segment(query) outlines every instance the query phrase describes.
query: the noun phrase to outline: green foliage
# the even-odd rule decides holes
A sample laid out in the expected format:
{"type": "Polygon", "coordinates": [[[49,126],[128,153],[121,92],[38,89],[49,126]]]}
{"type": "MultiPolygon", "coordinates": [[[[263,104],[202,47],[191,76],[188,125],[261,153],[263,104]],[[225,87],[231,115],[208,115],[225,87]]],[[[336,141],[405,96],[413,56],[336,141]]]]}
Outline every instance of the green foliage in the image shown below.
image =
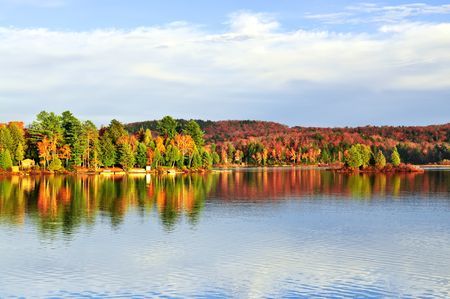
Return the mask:
{"type": "Polygon", "coordinates": [[[177,128],[178,124],[176,120],[169,116],[166,116],[159,121],[158,120],[158,125],[157,125],[159,133],[163,136],[168,139],[173,139],[177,132],[177,128]]]}
{"type": "Polygon", "coordinates": [[[150,130],[148,129],[146,129],[144,134],[143,141],[144,145],[151,148],[154,148],[154,144],[152,134],[150,130]]]}
{"type": "Polygon", "coordinates": [[[361,159],[361,165],[363,168],[369,166],[371,157],[372,157],[372,152],[369,146],[361,144],[357,144],[356,146],[358,149],[360,153],[361,159]]]}
{"type": "Polygon", "coordinates": [[[13,165],[13,164],[10,152],[8,149],[3,149],[0,153],[0,169],[5,171],[10,170],[10,169],[13,165]]]}
{"type": "Polygon", "coordinates": [[[13,139],[11,135],[10,130],[5,126],[0,126],[0,150],[8,150],[10,151],[14,149],[13,143],[14,145],[13,139]]]}
{"type": "Polygon", "coordinates": [[[194,141],[197,147],[200,147],[204,145],[204,133],[201,129],[198,123],[194,120],[189,120],[186,124],[183,130],[183,134],[188,135],[190,135],[194,141]]]}
{"type": "Polygon", "coordinates": [[[348,167],[355,168],[359,168],[362,164],[363,166],[363,158],[361,157],[361,153],[358,146],[354,145],[348,150],[346,157],[345,158],[345,163],[348,167]]]}
{"type": "Polygon", "coordinates": [[[202,157],[198,151],[199,150],[195,150],[192,156],[192,159],[191,166],[193,169],[197,169],[202,167],[202,157]]]}
{"type": "Polygon", "coordinates": [[[375,156],[375,166],[379,169],[381,169],[385,167],[386,163],[386,159],[382,151],[380,150],[378,150],[375,156]]]}
{"type": "Polygon", "coordinates": [[[151,165],[155,168],[156,168],[161,164],[159,163],[163,162],[163,158],[161,152],[160,153],[159,149],[155,149],[154,154],[153,161],[153,165],[151,165]]]}
{"type": "Polygon", "coordinates": [[[202,163],[204,168],[206,169],[210,169],[212,167],[213,163],[213,159],[211,155],[206,151],[205,150],[202,154],[202,163]]]}
{"type": "Polygon", "coordinates": [[[54,156],[51,162],[48,167],[48,170],[53,171],[59,171],[63,169],[62,163],[60,159],[56,156],[54,156]]]}
{"type": "Polygon", "coordinates": [[[15,161],[19,164],[24,160],[25,152],[22,143],[19,143],[17,147],[16,148],[15,157],[15,161]]]}
{"type": "Polygon", "coordinates": [[[394,166],[396,167],[400,165],[401,161],[400,156],[396,147],[395,147],[391,155],[391,161],[393,165],[394,166]]]}
{"type": "Polygon", "coordinates": [[[212,161],[213,165],[216,165],[220,163],[220,158],[219,154],[215,151],[213,151],[211,155],[212,157],[212,161]]]}
{"type": "Polygon", "coordinates": [[[117,142],[121,137],[128,136],[128,133],[125,128],[123,124],[117,120],[113,119],[108,127],[107,126],[106,135],[107,133],[109,137],[112,140],[113,144],[117,145],[117,142]]]}
{"type": "Polygon", "coordinates": [[[143,143],[138,143],[136,153],[136,163],[139,167],[144,168],[147,164],[147,146],[143,143]]]}
{"type": "Polygon", "coordinates": [[[181,153],[178,148],[172,145],[168,145],[166,151],[165,155],[166,165],[173,167],[177,161],[180,161],[180,156],[182,156],[181,153]]]}
{"type": "Polygon", "coordinates": [[[63,137],[63,132],[62,121],[61,117],[52,112],[41,111],[36,117],[36,120],[31,124],[30,129],[30,133],[36,140],[40,141],[44,137],[51,139],[55,137],[63,137]]]}
{"type": "Polygon", "coordinates": [[[133,151],[130,145],[126,143],[120,146],[119,155],[119,164],[126,170],[128,170],[133,167],[135,163],[135,159],[133,151]]]}
{"type": "Polygon", "coordinates": [[[115,165],[117,153],[116,155],[116,148],[113,143],[111,139],[108,135],[103,135],[100,140],[100,158],[101,164],[105,167],[110,167],[114,165],[115,165]]]}

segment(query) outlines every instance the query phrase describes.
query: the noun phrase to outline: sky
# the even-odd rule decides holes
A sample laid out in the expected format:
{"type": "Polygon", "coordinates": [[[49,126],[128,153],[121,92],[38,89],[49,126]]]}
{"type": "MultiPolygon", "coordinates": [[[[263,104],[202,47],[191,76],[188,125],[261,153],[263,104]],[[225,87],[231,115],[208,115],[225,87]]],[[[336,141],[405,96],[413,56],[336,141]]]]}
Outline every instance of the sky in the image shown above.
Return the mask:
{"type": "Polygon", "coordinates": [[[0,121],[21,120],[30,123],[41,110],[60,112],[70,110],[81,119],[89,119],[100,125],[107,124],[114,118],[124,122],[158,119],[169,114],[177,118],[222,120],[231,119],[251,119],[275,121],[290,125],[311,126],[410,125],[450,123],[450,2],[438,1],[323,1],[278,0],[274,1],[246,0],[209,1],[203,0],[129,1],[109,0],[0,0],[0,121]]]}

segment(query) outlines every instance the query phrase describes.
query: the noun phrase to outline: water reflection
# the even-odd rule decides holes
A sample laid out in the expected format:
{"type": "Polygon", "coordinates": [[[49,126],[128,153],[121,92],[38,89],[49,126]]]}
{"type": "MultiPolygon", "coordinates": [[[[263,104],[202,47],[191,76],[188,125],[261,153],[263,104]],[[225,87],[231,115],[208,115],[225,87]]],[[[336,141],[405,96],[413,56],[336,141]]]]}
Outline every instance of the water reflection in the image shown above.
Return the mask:
{"type": "Polygon", "coordinates": [[[41,176],[7,177],[0,178],[0,222],[15,225],[23,225],[29,219],[38,226],[43,233],[49,233],[61,231],[68,234],[81,225],[92,226],[98,217],[109,217],[112,227],[119,227],[129,210],[135,210],[143,217],[156,212],[164,228],[169,231],[184,217],[190,224],[195,225],[199,219],[207,198],[225,200],[275,201],[290,198],[336,196],[357,199],[369,199],[375,197],[399,197],[403,194],[448,194],[450,190],[450,172],[429,172],[417,174],[340,174],[332,172],[313,170],[299,170],[256,169],[252,171],[238,171],[204,174],[168,176],[41,176]]]}

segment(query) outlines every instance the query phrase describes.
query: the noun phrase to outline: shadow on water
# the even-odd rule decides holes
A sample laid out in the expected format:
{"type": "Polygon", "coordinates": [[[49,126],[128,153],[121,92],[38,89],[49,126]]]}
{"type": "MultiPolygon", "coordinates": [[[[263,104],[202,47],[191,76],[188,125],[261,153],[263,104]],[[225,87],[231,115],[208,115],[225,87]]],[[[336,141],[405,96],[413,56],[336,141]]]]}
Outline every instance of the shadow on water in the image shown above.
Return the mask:
{"type": "Polygon", "coordinates": [[[185,218],[192,226],[198,222],[207,200],[233,201],[238,200],[264,201],[283,200],[287,198],[315,198],[331,196],[352,199],[363,199],[395,197],[401,198],[402,193],[434,194],[450,192],[450,172],[446,171],[414,174],[341,174],[326,171],[293,169],[258,169],[251,171],[242,170],[230,172],[169,176],[61,176],[33,176],[0,178],[0,224],[20,226],[27,221],[34,223],[45,236],[62,232],[68,235],[81,226],[93,226],[98,218],[109,219],[113,228],[118,228],[124,220],[125,215],[132,211],[143,217],[155,213],[166,231],[172,231],[177,223],[185,218]]]}

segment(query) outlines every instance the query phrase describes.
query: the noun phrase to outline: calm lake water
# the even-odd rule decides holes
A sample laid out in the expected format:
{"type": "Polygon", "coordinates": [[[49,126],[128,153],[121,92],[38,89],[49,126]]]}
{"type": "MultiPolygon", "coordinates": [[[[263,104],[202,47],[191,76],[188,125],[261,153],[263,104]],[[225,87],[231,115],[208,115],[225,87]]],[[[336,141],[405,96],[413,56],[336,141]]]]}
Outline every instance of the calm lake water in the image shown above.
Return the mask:
{"type": "Polygon", "coordinates": [[[348,175],[316,170],[286,169],[251,169],[201,175],[155,176],[64,176],[0,178],[0,297],[185,297],[208,298],[236,297],[240,298],[359,297],[450,298],[450,170],[428,171],[422,174],[384,175],[348,175]]]}

